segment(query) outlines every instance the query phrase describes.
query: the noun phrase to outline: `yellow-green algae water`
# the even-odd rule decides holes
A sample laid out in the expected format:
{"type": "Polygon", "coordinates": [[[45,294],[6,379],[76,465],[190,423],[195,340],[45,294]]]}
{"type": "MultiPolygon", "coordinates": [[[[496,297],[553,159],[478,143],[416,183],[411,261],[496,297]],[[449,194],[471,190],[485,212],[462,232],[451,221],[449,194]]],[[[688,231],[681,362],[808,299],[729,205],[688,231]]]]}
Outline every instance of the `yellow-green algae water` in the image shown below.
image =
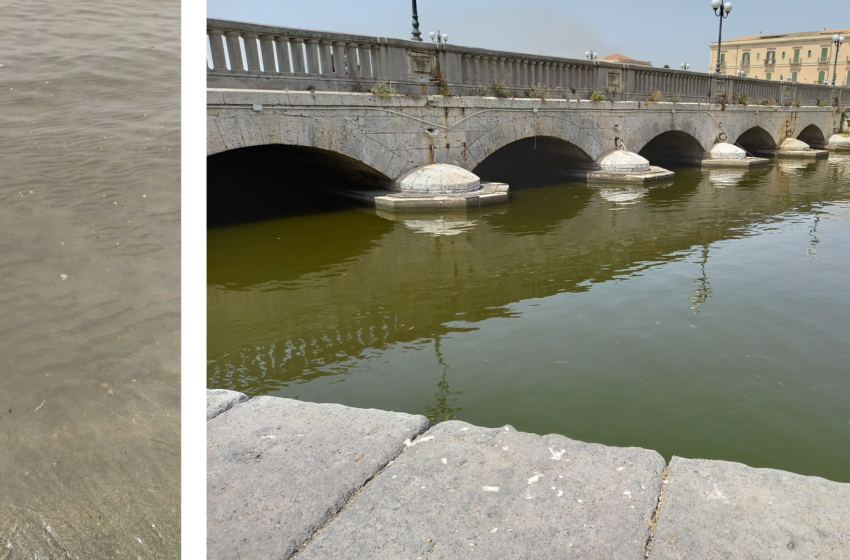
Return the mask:
{"type": "Polygon", "coordinates": [[[828,162],[779,161],[752,171],[677,169],[674,185],[642,189],[566,184],[512,190],[510,205],[455,214],[390,214],[371,209],[348,208],[208,230],[208,386],[244,392],[424,414],[434,422],[455,418],[486,427],[511,424],[520,431],[563,434],[582,441],[656,449],[664,455],[731,460],[850,483],[850,157],[831,156],[828,162]]]}

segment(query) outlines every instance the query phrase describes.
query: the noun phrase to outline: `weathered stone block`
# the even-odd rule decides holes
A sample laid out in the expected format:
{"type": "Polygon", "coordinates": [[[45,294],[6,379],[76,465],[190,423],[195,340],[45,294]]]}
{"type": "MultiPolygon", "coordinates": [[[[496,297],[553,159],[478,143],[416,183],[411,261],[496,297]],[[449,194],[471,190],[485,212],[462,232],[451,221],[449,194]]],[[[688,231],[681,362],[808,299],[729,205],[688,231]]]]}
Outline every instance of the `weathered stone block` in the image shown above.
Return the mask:
{"type": "Polygon", "coordinates": [[[221,138],[225,146],[229,150],[245,147],[245,145],[239,125],[238,125],[236,117],[218,119],[215,124],[218,128],[221,138]]]}
{"type": "Polygon", "coordinates": [[[348,558],[394,559],[401,558],[468,559],[512,558],[535,559],[564,558],[643,559],[665,463],[656,452],[633,448],[615,448],[577,442],[558,435],[541,436],[517,432],[509,427],[493,429],[475,427],[462,422],[449,421],[430,429],[367,486],[363,493],[303,550],[298,559],[309,560],[348,558]]]}
{"type": "Polygon", "coordinates": [[[425,417],[374,410],[355,409],[333,404],[315,404],[271,397],[256,397],[208,421],[208,470],[207,557],[212,560],[237,558],[272,559],[288,558],[338,511],[356,491],[405,448],[405,442],[428,428],[428,421],[425,417]]]}
{"type": "Polygon", "coordinates": [[[686,558],[696,560],[722,558],[785,559],[815,558],[836,560],[847,558],[850,547],[850,485],[768,469],[757,469],[731,462],[685,459],[674,456],[668,470],[668,479],[652,546],[651,560],[660,560],[686,558]]]}
{"type": "Polygon", "coordinates": [[[221,389],[207,389],[207,419],[208,421],[225,412],[237,404],[248,401],[248,397],[242,393],[234,391],[221,389]]]}

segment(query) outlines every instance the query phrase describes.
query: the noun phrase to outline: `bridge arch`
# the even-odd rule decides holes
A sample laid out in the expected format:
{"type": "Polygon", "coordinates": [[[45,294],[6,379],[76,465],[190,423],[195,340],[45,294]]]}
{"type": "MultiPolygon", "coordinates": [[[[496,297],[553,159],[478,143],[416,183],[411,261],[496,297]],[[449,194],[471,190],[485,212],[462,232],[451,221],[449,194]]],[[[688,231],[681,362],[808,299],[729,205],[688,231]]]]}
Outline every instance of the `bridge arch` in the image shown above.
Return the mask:
{"type": "Polygon", "coordinates": [[[774,136],[760,126],[753,126],[742,133],[735,139],[735,143],[752,155],[758,152],[773,150],[777,149],[777,143],[774,136]]]}
{"type": "Polygon", "coordinates": [[[303,117],[294,118],[290,115],[269,113],[261,114],[244,111],[233,114],[223,114],[207,120],[207,155],[211,156],[232,150],[269,145],[297,146],[322,150],[342,155],[358,162],[384,176],[395,179],[411,166],[404,154],[391,149],[355,126],[340,126],[340,122],[334,119],[303,117]]]}
{"type": "Polygon", "coordinates": [[[585,169],[594,167],[594,162],[590,155],[574,143],[558,137],[548,136],[534,136],[523,138],[510,142],[499,148],[486,157],[472,171],[484,180],[506,182],[515,185],[525,185],[544,184],[563,180],[562,172],[571,169],[585,169]]]}
{"type": "Polygon", "coordinates": [[[382,173],[358,160],[334,151],[298,145],[265,144],[226,150],[207,157],[207,205],[208,225],[213,226],[278,218],[306,213],[325,212],[349,207],[351,202],[339,193],[351,188],[389,188],[393,181],[382,173]]]}
{"type": "MultiPolygon", "coordinates": [[[[539,115],[530,115],[508,119],[476,137],[469,143],[466,167],[471,170],[475,170],[488,158],[509,145],[517,143],[517,147],[511,149],[523,149],[530,142],[532,147],[536,138],[538,148],[543,144],[550,153],[559,152],[568,157],[567,166],[577,163],[590,164],[605,151],[601,142],[596,136],[596,131],[583,130],[569,119],[539,115]]],[[[467,133],[468,139],[474,133],[467,133]]],[[[565,167],[562,161],[561,168],[565,167]]]]}
{"type": "Polygon", "coordinates": [[[810,124],[801,130],[797,137],[797,139],[808,144],[812,148],[823,148],[826,144],[826,137],[822,130],[815,124],[810,124]]]}
{"type": "Polygon", "coordinates": [[[641,147],[637,153],[647,159],[653,164],[660,160],[670,159],[685,160],[700,160],[705,157],[706,149],[700,141],[691,134],[681,130],[670,130],[661,133],[652,138],[641,147]]]}

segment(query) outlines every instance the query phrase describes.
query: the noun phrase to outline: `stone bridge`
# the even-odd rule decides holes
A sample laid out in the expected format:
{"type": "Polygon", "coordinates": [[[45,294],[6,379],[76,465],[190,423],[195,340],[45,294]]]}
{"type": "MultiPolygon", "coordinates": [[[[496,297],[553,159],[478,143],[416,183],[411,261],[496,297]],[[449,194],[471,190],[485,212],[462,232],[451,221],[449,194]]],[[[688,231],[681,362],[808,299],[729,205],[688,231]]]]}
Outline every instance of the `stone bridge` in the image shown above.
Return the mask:
{"type": "Polygon", "coordinates": [[[208,20],[208,155],[279,144],[295,164],[336,171],[339,176],[371,188],[454,195],[480,189],[477,179],[506,182],[517,169],[545,169],[600,180],[657,180],[673,174],[654,165],[664,160],[677,159],[705,165],[747,166],[766,162],[752,156],[783,155],[791,149],[796,156],[826,156],[810,149],[827,147],[843,125],[844,105],[850,104],[850,88],[785,83],[513,53],[214,20],[208,20]],[[445,163],[429,176],[420,167],[445,163]]]}

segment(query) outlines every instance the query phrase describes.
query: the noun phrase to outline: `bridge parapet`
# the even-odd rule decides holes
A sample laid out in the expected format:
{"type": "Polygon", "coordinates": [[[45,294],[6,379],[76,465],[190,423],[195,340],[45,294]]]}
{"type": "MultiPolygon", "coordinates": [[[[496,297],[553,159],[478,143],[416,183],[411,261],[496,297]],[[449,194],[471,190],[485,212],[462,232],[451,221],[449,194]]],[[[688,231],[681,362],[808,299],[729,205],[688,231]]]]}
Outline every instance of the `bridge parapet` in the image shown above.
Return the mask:
{"type": "Polygon", "coordinates": [[[642,101],[659,91],[667,101],[706,102],[745,96],[751,104],[773,102],[777,105],[850,105],[850,88],[760,80],[676,70],[465,47],[451,44],[435,44],[390,38],[309,30],[216,19],[207,19],[210,55],[208,59],[208,87],[215,88],[339,91],[349,92],[366,91],[379,82],[385,82],[401,94],[440,94],[440,87],[434,80],[439,73],[453,95],[520,97],[548,94],[552,98],[586,99],[595,91],[615,100],[642,101]],[[538,91],[530,91],[539,84],[538,91]]]}

